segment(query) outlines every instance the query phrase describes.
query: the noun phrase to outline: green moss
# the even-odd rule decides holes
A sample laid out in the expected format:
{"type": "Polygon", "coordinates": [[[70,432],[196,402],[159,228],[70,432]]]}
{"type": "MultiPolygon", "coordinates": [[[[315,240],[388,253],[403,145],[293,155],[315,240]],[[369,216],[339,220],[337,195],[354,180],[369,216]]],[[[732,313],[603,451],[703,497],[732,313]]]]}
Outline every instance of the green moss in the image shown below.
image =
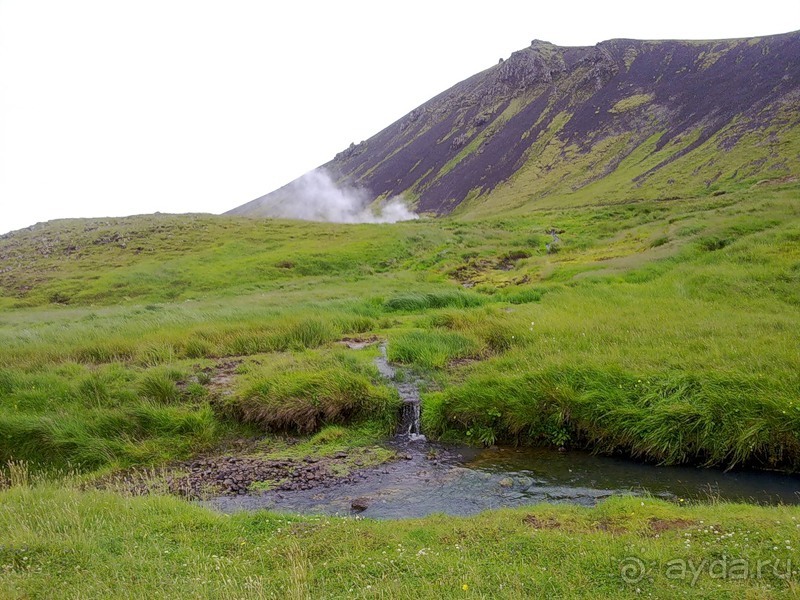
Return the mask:
{"type": "Polygon", "coordinates": [[[653,101],[655,95],[651,93],[649,94],[635,94],[622,99],[615,103],[613,107],[609,109],[609,112],[616,113],[621,113],[638,108],[653,101]]]}

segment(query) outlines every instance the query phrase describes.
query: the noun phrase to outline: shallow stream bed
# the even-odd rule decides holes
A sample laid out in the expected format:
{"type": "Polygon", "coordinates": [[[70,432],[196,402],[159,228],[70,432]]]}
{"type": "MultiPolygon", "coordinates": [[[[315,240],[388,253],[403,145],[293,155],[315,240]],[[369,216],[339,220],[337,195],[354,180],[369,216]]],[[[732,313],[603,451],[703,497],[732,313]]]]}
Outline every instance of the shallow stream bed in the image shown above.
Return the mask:
{"type": "Polygon", "coordinates": [[[354,481],[306,490],[288,491],[269,491],[254,495],[212,498],[206,504],[226,512],[263,509],[287,512],[350,515],[384,519],[418,517],[436,513],[467,515],[495,508],[520,506],[542,502],[572,503],[589,506],[616,494],[648,495],[676,501],[745,501],[763,504],[800,504],[800,477],[766,472],[728,472],[690,467],[661,467],[576,451],[563,453],[548,449],[519,449],[507,447],[484,449],[446,446],[417,442],[397,444],[400,460],[362,471],[354,481]],[[363,510],[353,510],[354,501],[363,510]]]}

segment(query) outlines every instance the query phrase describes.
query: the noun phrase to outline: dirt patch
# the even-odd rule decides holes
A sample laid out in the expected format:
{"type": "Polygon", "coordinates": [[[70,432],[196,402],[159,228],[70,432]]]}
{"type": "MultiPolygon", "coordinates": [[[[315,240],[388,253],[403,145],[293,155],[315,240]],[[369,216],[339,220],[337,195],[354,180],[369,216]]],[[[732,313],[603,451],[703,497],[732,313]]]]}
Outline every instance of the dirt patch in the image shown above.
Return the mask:
{"type": "Polygon", "coordinates": [[[111,489],[133,495],[143,495],[153,493],[168,493],[191,499],[202,499],[211,496],[231,496],[261,493],[265,491],[292,491],[309,490],[319,487],[325,488],[346,483],[352,483],[365,476],[358,467],[363,464],[364,457],[360,453],[352,456],[346,452],[339,452],[326,457],[285,458],[269,459],[252,456],[217,456],[194,459],[156,470],[131,469],[93,483],[91,487],[98,489],[111,489]]]}
{"type": "Polygon", "coordinates": [[[332,467],[337,462],[343,462],[345,455],[340,459],[334,458],[318,459],[310,457],[302,460],[294,459],[280,459],[270,460],[254,457],[218,457],[192,461],[178,466],[178,471],[189,471],[184,475],[170,475],[167,480],[169,492],[189,497],[200,497],[209,493],[227,495],[246,494],[256,482],[269,489],[288,490],[310,489],[315,486],[340,479],[332,467]]]}
{"type": "Polygon", "coordinates": [[[516,250],[508,252],[499,258],[496,264],[495,268],[504,271],[508,271],[513,270],[516,266],[518,261],[529,258],[531,255],[529,251],[516,250]]]}
{"type": "Polygon", "coordinates": [[[542,530],[548,530],[559,529],[563,526],[558,520],[553,517],[538,517],[532,514],[529,514],[522,518],[523,523],[535,529],[542,530]]]}
{"type": "Polygon", "coordinates": [[[531,257],[530,252],[524,251],[511,251],[495,259],[474,257],[470,257],[462,264],[452,269],[449,273],[451,277],[459,282],[465,287],[469,288],[486,280],[487,276],[491,276],[492,272],[501,271],[507,272],[515,269],[519,261],[531,257]]]}
{"type": "Polygon", "coordinates": [[[595,530],[613,535],[617,535],[622,534],[627,532],[628,530],[620,524],[607,518],[603,518],[595,524],[595,530]]]}
{"type": "Polygon", "coordinates": [[[477,283],[484,279],[486,273],[492,270],[494,266],[494,262],[490,260],[482,258],[469,258],[466,262],[451,270],[449,274],[452,278],[458,281],[465,287],[472,287],[477,283]]]}
{"type": "Polygon", "coordinates": [[[379,342],[380,338],[374,336],[358,337],[344,337],[336,343],[338,343],[347,346],[349,349],[358,350],[362,349],[379,342]]]}
{"type": "Polygon", "coordinates": [[[238,366],[243,362],[243,358],[228,358],[222,360],[213,367],[207,367],[202,370],[209,378],[207,386],[208,390],[214,395],[219,396],[226,396],[232,393],[233,382],[238,366]]]}
{"type": "Polygon", "coordinates": [[[684,519],[665,519],[654,517],[649,520],[649,528],[653,535],[659,535],[667,531],[685,529],[696,525],[696,523],[692,521],[684,519]]]}
{"type": "Polygon", "coordinates": [[[613,535],[625,534],[628,530],[621,524],[608,518],[603,518],[591,525],[588,530],[581,527],[560,522],[554,516],[544,517],[528,514],[523,519],[523,523],[537,530],[549,530],[562,529],[582,531],[596,531],[613,535]]]}

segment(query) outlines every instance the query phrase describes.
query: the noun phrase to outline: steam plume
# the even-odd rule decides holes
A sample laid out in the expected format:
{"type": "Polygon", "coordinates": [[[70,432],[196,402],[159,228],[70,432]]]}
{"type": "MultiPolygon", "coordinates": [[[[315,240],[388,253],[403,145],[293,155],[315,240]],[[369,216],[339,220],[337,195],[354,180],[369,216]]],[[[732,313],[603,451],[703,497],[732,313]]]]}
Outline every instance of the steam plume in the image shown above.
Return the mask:
{"type": "Polygon", "coordinates": [[[344,223],[393,223],[399,221],[417,219],[418,215],[407,208],[401,196],[396,196],[375,207],[370,206],[371,197],[365,189],[338,185],[325,169],[317,169],[310,172],[279,190],[261,199],[259,213],[271,217],[344,223]]]}

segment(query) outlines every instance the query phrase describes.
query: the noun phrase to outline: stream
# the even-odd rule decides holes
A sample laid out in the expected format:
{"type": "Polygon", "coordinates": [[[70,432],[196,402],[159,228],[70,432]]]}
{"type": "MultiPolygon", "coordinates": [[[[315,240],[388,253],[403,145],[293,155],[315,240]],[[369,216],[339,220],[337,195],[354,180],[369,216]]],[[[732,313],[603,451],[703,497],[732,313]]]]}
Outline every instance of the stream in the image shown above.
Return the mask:
{"type": "Polygon", "coordinates": [[[381,354],[374,362],[381,374],[393,382],[403,401],[401,423],[394,438],[385,444],[398,452],[399,460],[361,470],[353,480],[308,490],[268,491],[247,495],[214,497],[205,503],[225,512],[265,509],[305,514],[358,515],[381,519],[420,517],[436,513],[471,515],[485,510],[541,503],[569,503],[591,506],[608,497],[622,494],[645,495],[676,501],[742,501],[763,504],[800,504],[800,477],[760,471],[728,471],[691,467],[660,467],[627,459],[601,456],[581,451],[560,452],[550,448],[520,448],[506,447],[476,448],[429,443],[420,432],[420,407],[418,383],[407,375],[397,382],[395,369],[387,361],[385,345],[381,345],[381,354]]]}
{"type": "Polygon", "coordinates": [[[265,509],[283,512],[341,515],[359,514],[365,517],[384,519],[420,517],[435,513],[469,515],[490,509],[521,506],[543,502],[568,503],[591,506],[608,497],[622,494],[647,495],[668,500],[707,501],[744,501],[762,504],[800,504],[800,477],[757,471],[728,472],[691,467],[661,467],[579,451],[563,453],[551,449],[498,447],[481,449],[425,443],[393,443],[402,459],[365,470],[357,481],[308,490],[269,492],[254,495],[213,498],[209,505],[224,512],[265,509]],[[365,509],[353,510],[354,501],[365,509]]]}

